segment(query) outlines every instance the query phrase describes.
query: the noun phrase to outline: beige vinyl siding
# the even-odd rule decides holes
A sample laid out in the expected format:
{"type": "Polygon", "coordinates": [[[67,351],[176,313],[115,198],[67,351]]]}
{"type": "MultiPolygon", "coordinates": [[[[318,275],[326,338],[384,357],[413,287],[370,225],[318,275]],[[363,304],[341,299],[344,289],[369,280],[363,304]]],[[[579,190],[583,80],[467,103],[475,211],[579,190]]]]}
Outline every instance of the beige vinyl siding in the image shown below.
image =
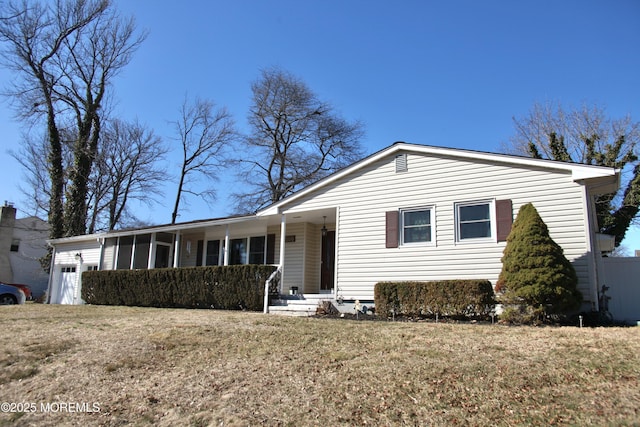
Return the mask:
{"type": "Polygon", "coordinates": [[[56,245],[55,266],[64,265],[75,265],[79,264],[75,257],[76,254],[80,253],[82,257],[82,265],[99,265],[100,255],[100,243],[96,240],[92,240],[90,241],[56,245]]]}
{"type": "Polygon", "coordinates": [[[389,156],[298,200],[287,208],[288,213],[335,206],[339,208],[337,245],[338,249],[338,276],[341,293],[344,298],[372,299],[375,282],[387,280],[430,280],[476,278],[496,281],[500,272],[502,252],[506,243],[486,242],[457,242],[455,230],[455,203],[503,199],[512,199],[515,218],[520,205],[532,202],[549,228],[552,238],[563,247],[565,254],[574,264],[579,275],[581,290],[587,291],[589,271],[585,255],[587,251],[582,187],[573,181],[570,172],[486,162],[473,162],[459,159],[429,157],[420,154],[408,153],[408,172],[395,173],[395,155],[389,156]],[[435,210],[435,245],[385,249],[385,211],[421,206],[433,206],[435,210]]]}
{"type": "Polygon", "coordinates": [[[295,236],[295,242],[287,242],[285,245],[285,257],[286,261],[284,269],[283,282],[283,292],[287,293],[292,286],[298,287],[299,292],[304,292],[305,265],[304,261],[305,251],[305,223],[298,223],[296,224],[287,224],[286,229],[286,236],[295,236]]]}
{"type": "MultiPolygon", "coordinates": [[[[183,234],[180,238],[180,267],[192,267],[196,266],[197,255],[198,241],[200,240],[204,240],[204,233],[198,233],[196,234],[183,234]],[[190,242],[190,252],[187,251],[187,242],[190,242]]],[[[203,249],[203,251],[206,250],[206,245],[203,249]]]]}
{"type": "Polygon", "coordinates": [[[318,293],[320,286],[320,271],[321,249],[321,240],[320,242],[321,232],[320,227],[307,223],[305,226],[305,269],[304,292],[309,293],[318,293]]]}
{"type": "MultiPolygon", "coordinates": [[[[286,260],[284,269],[283,292],[288,293],[291,286],[297,286],[299,291],[305,293],[318,293],[320,286],[321,233],[320,226],[308,223],[294,223],[286,225],[286,236],[295,236],[295,242],[287,242],[285,245],[285,256],[286,260]]],[[[269,226],[267,233],[276,235],[275,246],[275,263],[278,264],[280,249],[280,226],[269,226]]]]}

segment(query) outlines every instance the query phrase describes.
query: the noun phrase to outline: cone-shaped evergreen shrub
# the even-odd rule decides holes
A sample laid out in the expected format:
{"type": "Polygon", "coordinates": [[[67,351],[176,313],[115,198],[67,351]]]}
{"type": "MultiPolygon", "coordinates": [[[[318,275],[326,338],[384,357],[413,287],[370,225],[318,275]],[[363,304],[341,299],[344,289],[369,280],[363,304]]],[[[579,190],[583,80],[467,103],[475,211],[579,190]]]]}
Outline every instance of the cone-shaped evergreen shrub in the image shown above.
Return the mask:
{"type": "Polygon", "coordinates": [[[503,265],[496,288],[504,304],[518,306],[522,312],[534,312],[552,314],[566,314],[578,308],[582,300],[582,295],[577,289],[577,276],[574,268],[564,255],[563,250],[550,236],[546,225],[533,205],[529,203],[521,207],[508,237],[502,260],[503,265]]]}

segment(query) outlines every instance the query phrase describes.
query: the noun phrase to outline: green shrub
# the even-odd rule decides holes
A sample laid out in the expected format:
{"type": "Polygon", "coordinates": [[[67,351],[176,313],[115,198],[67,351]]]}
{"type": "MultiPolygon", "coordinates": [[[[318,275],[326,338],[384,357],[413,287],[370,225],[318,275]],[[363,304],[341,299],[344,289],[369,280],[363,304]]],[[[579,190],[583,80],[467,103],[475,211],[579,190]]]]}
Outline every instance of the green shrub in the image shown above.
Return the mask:
{"type": "Polygon", "coordinates": [[[583,297],[577,289],[577,275],[572,265],[563,254],[563,250],[550,236],[547,227],[533,205],[529,203],[521,207],[508,237],[502,260],[503,266],[496,287],[500,300],[507,308],[515,307],[514,313],[526,314],[523,319],[530,316],[542,318],[547,315],[558,315],[567,314],[579,307],[583,297]]]}
{"type": "Polygon", "coordinates": [[[381,282],[376,284],[374,290],[376,313],[382,316],[400,315],[413,316],[425,316],[476,317],[486,317],[495,307],[493,288],[490,282],[486,280],[448,280],[444,281],[420,282],[381,282]]]}
{"type": "Polygon", "coordinates": [[[82,276],[82,298],[87,304],[157,307],[205,308],[262,310],[264,299],[264,286],[266,280],[277,267],[262,265],[237,265],[231,266],[176,268],[141,270],[112,270],[84,272],[82,276]]]}

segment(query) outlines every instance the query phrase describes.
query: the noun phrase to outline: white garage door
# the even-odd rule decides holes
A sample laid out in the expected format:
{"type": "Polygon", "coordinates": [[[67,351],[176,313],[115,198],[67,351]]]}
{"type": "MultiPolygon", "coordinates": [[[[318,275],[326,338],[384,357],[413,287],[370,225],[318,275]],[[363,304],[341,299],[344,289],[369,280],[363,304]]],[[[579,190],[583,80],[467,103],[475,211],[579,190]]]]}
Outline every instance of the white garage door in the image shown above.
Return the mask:
{"type": "Polygon", "coordinates": [[[63,267],[61,270],[59,290],[58,304],[74,304],[74,298],[76,279],[76,267],[63,267]]]}

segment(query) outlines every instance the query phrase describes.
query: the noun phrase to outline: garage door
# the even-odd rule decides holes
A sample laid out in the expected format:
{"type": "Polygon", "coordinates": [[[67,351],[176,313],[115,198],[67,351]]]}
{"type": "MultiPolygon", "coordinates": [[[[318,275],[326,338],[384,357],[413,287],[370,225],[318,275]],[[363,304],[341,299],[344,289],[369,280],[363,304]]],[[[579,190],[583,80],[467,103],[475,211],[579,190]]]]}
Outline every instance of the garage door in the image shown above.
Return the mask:
{"type": "Polygon", "coordinates": [[[59,290],[59,297],[57,303],[62,304],[74,304],[74,298],[76,279],[76,267],[63,267],[61,270],[59,290]]]}

